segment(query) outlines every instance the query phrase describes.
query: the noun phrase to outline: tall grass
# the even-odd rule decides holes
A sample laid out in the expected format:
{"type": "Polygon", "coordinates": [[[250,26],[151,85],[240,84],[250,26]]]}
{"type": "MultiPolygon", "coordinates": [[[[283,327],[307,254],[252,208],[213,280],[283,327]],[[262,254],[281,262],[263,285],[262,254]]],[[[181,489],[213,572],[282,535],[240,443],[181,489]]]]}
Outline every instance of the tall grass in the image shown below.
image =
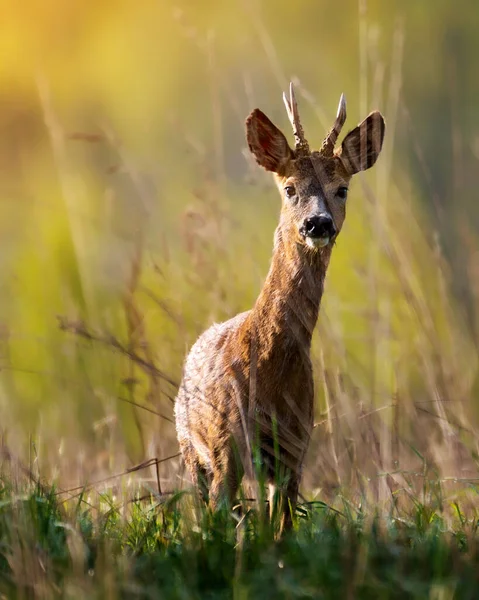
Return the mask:
{"type": "Polygon", "coordinates": [[[177,494],[167,499],[152,496],[143,500],[84,490],[66,502],[58,490],[24,482],[13,487],[10,477],[2,482],[0,509],[0,592],[7,598],[158,598],[259,598],[264,597],[285,598],[474,598],[477,594],[477,512],[472,520],[464,515],[459,503],[455,503],[455,517],[449,523],[439,507],[419,501],[408,511],[398,511],[395,516],[385,517],[378,508],[354,507],[343,498],[342,510],[337,510],[321,502],[299,505],[293,532],[276,541],[274,524],[263,520],[260,511],[253,507],[234,520],[227,510],[210,514],[193,496],[177,494]]]}

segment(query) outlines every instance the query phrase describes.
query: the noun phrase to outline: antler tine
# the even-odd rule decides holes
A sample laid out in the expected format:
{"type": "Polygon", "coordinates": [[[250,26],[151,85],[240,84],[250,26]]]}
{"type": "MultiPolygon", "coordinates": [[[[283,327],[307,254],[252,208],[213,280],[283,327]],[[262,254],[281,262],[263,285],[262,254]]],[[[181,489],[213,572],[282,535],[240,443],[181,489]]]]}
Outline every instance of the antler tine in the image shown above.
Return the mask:
{"type": "Polygon", "coordinates": [[[347,113],[346,112],[346,102],[345,97],[343,92],[340,97],[336,119],[336,124],[339,128],[338,133],[338,135],[341,130],[346,120],[347,113]]]}
{"type": "Polygon", "coordinates": [[[332,128],[324,140],[321,149],[321,151],[323,154],[332,156],[334,149],[335,144],[344,124],[346,120],[347,113],[346,112],[346,102],[344,94],[341,94],[336,119],[334,124],[332,128]]]}
{"type": "Polygon", "coordinates": [[[309,154],[309,145],[304,135],[304,131],[300,121],[298,108],[295,96],[293,83],[290,81],[290,98],[289,101],[285,93],[283,93],[283,98],[288,116],[292,126],[295,140],[295,148],[298,154],[309,154]]]}
{"type": "Polygon", "coordinates": [[[290,103],[285,92],[283,92],[283,99],[289,119],[294,129],[294,120],[292,111],[290,103]]]}

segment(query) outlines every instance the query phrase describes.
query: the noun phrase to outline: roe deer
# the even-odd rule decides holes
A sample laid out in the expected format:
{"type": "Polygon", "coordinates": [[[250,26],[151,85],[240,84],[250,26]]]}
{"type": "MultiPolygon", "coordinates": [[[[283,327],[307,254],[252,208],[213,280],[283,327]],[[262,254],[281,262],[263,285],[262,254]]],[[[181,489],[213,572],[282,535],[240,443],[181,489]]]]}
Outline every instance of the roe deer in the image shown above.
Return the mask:
{"type": "Polygon", "coordinates": [[[259,165],[272,172],[282,198],[281,216],[275,234],[272,261],[265,283],[253,308],[221,324],[215,324],[199,337],[187,357],[175,407],[177,433],[182,455],[193,481],[214,509],[222,499],[232,503],[244,473],[252,463],[252,444],[257,441],[262,464],[269,482],[273,483],[278,464],[287,475],[285,484],[281,490],[283,525],[289,526],[297,498],[303,461],[313,427],[313,375],[310,353],[312,334],[317,320],[325,277],[334,243],[344,222],[348,186],[352,175],[373,166],[381,150],[385,128],[384,120],[380,112],[373,112],[345,137],[341,145],[335,150],[335,144],[346,118],[345,99],[341,96],[336,121],[318,151],[310,151],[300,121],[292,83],[289,100],[284,94],[284,100],[295,138],[295,149],[291,149],[284,134],[257,108],[246,119],[246,135],[249,148],[259,165]]]}

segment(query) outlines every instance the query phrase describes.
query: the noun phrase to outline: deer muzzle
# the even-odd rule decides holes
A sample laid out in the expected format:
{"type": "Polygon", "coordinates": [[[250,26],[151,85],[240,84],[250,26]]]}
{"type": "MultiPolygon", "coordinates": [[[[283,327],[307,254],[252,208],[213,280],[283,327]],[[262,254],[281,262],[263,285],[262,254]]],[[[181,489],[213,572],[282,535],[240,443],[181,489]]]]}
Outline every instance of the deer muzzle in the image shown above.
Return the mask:
{"type": "Polygon", "coordinates": [[[326,246],[335,236],[337,232],[332,217],[327,214],[321,214],[306,218],[300,228],[299,232],[305,241],[307,245],[313,248],[320,248],[326,246]]]}

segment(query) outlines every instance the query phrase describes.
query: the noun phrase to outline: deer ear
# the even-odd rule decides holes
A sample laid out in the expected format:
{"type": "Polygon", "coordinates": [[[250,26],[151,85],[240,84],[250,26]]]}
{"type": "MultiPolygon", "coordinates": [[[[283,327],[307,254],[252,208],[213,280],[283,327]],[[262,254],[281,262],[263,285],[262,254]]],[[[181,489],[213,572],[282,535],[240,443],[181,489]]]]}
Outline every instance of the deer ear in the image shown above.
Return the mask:
{"type": "Polygon", "coordinates": [[[289,146],[284,134],[278,129],[262,111],[255,109],[248,117],[246,121],[246,137],[249,148],[259,165],[269,171],[278,172],[284,164],[294,156],[293,152],[289,146]]]}
{"type": "Polygon", "coordinates": [[[385,124],[384,119],[380,112],[374,111],[344,138],[341,147],[337,153],[349,174],[353,175],[358,172],[368,169],[374,165],[380,153],[383,142],[385,130],[385,124]]]}

